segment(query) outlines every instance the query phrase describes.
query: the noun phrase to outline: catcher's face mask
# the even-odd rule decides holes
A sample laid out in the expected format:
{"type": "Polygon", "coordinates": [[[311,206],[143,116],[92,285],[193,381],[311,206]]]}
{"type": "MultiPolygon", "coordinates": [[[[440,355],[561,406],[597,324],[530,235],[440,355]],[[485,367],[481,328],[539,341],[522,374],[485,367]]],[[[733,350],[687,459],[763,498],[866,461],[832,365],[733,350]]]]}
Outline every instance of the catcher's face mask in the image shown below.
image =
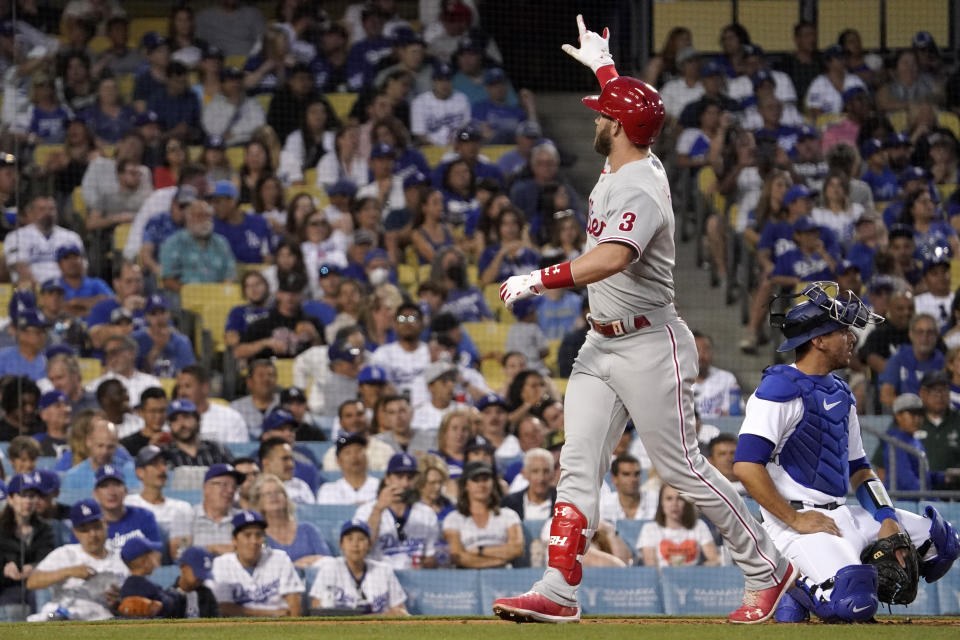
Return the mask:
{"type": "Polygon", "coordinates": [[[771,326],[780,329],[787,339],[777,349],[781,352],[788,351],[816,337],[846,327],[863,329],[869,324],[878,324],[884,321],[883,317],[872,312],[855,293],[849,290],[841,292],[837,283],[830,281],[819,281],[807,284],[800,293],[778,296],[771,300],[793,300],[799,298],[807,298],[787,313],[771,313],[770,320],[771,326]]]}

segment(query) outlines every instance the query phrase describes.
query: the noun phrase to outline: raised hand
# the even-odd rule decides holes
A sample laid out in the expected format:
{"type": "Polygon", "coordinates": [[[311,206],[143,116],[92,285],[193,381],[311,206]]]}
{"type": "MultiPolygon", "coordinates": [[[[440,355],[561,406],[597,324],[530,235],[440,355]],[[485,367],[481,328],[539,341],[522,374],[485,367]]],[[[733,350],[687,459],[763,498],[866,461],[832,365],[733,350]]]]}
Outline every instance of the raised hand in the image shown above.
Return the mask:
{"type": "Polygon", "coordinates": [[[596,32],[590,31],[586,28],[582,15],[577,14],[577,24],[579,32],[579,49],[570,44],[562,44],[563,51],[595,72],[601,67],[614,64],[613,59],[609,51],[609,28],[604,28],[602,36],[596,32]]]}

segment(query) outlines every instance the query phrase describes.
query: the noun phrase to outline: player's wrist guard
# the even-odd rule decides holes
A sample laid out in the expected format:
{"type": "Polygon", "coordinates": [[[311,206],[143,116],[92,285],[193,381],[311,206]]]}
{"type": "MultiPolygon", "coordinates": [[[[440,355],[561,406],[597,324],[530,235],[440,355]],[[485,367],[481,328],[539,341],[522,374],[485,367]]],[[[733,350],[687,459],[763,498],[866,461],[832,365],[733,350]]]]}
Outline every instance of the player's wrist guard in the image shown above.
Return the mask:
{"type": "Polygon", "coordinates": [[[603,87],[606,83],[615,78],[619,77],[619,74],[616,69],[612,57],[607,60],[603,60],[601,66],[595,67],[594,71],[601,87],[603,87]]]}
{"type": "Polygon", "coordinates": [[[876,478],[870,478],[859,485],[856,491],[857,498],[861,506],[870,513],[877,522],[882,522],[886,519],[893,519],[899,522],[894,508],[893,503],[881,481],[876,478]]]}
{"type": "Polygon", "coordinates": [[[533,274],[538,274],[544,288],[549,289],[557,289],[574,287],[575,285],[572,273],[571,263],[568,261],[538,270],[533,274]]]}

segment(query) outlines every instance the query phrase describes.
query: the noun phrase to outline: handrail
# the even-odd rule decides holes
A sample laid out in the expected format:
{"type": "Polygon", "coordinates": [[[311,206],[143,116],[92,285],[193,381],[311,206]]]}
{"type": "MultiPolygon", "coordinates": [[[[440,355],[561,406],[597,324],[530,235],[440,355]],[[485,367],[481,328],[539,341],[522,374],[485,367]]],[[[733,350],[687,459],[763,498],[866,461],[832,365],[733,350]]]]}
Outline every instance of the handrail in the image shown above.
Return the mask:
{"type": "MultiPolygon", "coordinates": [[[[929,470],[929,463],[924,450],[907,444],[899,440],[878,428],[862,424],[860,428],[871,433],[887,444],[904,451],[909,455],[918,458],[919,492],[927,494],[927,485],[929,470]]],[[[897,484],[897,455],[889,456],[888,482],[887,486],[891,488],[890,494],[901,493],[896,490],[897,484]]]]}

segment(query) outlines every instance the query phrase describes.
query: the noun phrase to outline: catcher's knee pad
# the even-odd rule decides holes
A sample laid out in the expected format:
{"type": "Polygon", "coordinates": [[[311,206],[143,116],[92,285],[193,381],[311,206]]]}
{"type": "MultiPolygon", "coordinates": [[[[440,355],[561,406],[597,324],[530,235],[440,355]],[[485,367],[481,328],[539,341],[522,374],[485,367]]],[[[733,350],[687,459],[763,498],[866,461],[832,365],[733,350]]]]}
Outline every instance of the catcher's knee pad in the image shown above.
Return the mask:
{"type": "Polygon", "coordinates": [[[582,556],[585,552],[588,539],[587,534],[588,523],[586,517],[572,504],[564,502],[556,502],[554,509],[554,514],[550,529],[549,550],[549,566],[560,571],[567,583],[574,586],[580,583],[582,576],[582,567],[581,562],[582,556]]]}
{"type": "Polygon", "coordinates": [[[877,596],[878,582],[877,569],[871,565],[850,565],[840,569],[834,577],[821,584],[816,584],[809,580],[801,578],[789,593],[799,604],[812,612],[826,622],[854,622],[870,620],[880,604],[877,596]],[[825,591],[832,590],[829,596],[824,596],[825,591]]]}
{"type": "Polygon", "coordinates": [[[781,623],[794,623],[805,622],[809,620],[809,610],[805,607],[795,598],[790,593],[786,593],[782,598],[775,613],[775,619],[781,623]]]}
{"type": "Polygon", "coordinates": [[[932,583],[946,574],[960,554],[960,535],[950,522],[943,518],[933,506],[928,505],[925,509],[925,516],[932,521],[929,532],[929,539],[918,548],[918,557],[920,573],[928,583],[932,583]],[[923,560],[932,545],[936,553],[929,560],[923,560]]]}

